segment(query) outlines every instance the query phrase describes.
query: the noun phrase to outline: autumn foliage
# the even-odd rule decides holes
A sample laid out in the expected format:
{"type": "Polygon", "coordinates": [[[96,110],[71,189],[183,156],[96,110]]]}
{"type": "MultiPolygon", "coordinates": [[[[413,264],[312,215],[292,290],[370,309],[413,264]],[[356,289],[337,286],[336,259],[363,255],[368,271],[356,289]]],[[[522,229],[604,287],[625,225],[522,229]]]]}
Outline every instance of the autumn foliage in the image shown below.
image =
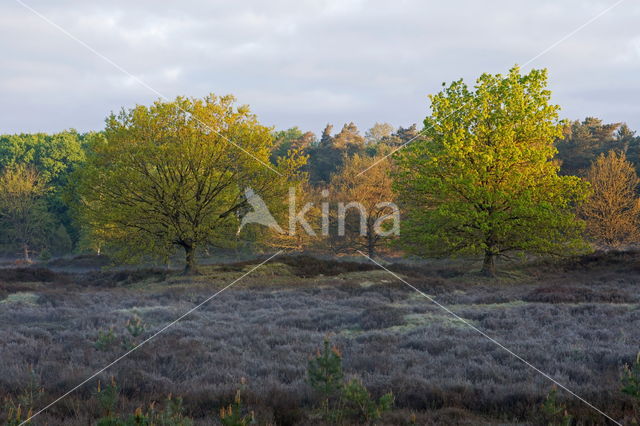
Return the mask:
{"type": "Polygon", "coordinates": [[[636,189],[640,181],[634,167],[626,158],[625,154],[612,151],[607,154],[601,154],[590,167],[586,175],[586,180],[591,184],[591,194],[587,202],[582,207],[581,212],[587,223],[587,235],[598,244],[608,248],[619,248],[639,241],[640,235],[640,204],[637,196],[636,189]]]}

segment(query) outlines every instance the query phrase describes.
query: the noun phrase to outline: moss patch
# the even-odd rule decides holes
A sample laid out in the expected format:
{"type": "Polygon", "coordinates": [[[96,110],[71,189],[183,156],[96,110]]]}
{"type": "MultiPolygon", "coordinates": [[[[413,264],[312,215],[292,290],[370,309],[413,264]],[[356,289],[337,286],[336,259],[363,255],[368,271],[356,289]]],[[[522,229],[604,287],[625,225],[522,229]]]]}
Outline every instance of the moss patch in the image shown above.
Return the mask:
{"type": "Polygon", "coordinates": [[[36,294],[28,292],[19,292],[8,295],[6,299],[0,301],[0,303],[22,303],[27,304],[36,305],[39,298],[40,297],[36,294]]]}

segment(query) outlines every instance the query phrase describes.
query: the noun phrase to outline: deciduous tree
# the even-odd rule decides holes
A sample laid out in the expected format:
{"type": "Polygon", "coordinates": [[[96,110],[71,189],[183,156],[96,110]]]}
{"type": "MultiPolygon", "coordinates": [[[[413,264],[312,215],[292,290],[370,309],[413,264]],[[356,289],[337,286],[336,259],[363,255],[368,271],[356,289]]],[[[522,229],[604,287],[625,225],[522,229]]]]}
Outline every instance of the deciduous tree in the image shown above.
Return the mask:
{"type": "Polygon", "coordinates": [[[640,202],[637,197],[636,189],[640,181],[634,167],[626,158],[625,154],[612,151],[606,154],[601,154],[587,171],[586,179],[591,185],[591,193],[587,201],[582,207],[581,212],[587,223],[587,234],[599,244],[611,248],[618,248],[625,245],[638,242],[640,237],[640,202]]]}
{"type": "Polygon", "coordinates": [[[559,254],[573,253],[586,249],[581,236],[583,225],[574,212],[574,205],[584,199],[587,185],[576,177],[558,175],[558,165],[552,160],[556,152],[553,141],[561,135],[562,127],[558,120],[559,107],[550,103],[551,92],[546,89],[547,75],[545,70],[534,70],[523,76],[515,66],[507,75],[482,74],[473,90],[461,80],[454,82],[438,94],[430,96],[432,114],[424,120],[426,140],[417,140],[398,152],[399,170],[395,187],[406,210],[401,239],[406,249],[417,254],[480,254],[484,256],[483,273],[495,275],[495,257],[514,251],[559,254]]]}
{"type": "Polygon", "coordinates": [[[54,224],[48,212],[43,198],[47,190],[42,178],[33,168],[20,164],[6,167],[0,176],[0,225],[11,243],[20,245],[25,261],[31,261],[30,253],[34,245],[44,246],[47,232],[54,224]]]}
{"type": "Polygon", "coordinates": [[[330,184],[331,198],[340,204],[333,206],[332,213],[334,225],[334,234],[330,236],[334,249],[340,252],[352,252],[356,250],[363,250],[371,257],[375,256],[379,248],[386,243],[385,237],[396,236],[399,232],[399,213],[394,202],[394,196],[390,174],[391,166],[390,161],[382,161],[374,167],[368,168],[380,160],[382,156],[374,157],[355,155],[346,159],[341,169],[332,176],[330,184]],[[367,169],[366,173],[360,173],[367,169]]]}
{"type": "Polygon", "coordinates": [[[198,247],[227,245],[234,241],[239,222],[236,212],[247,204],[244,189],[248,187],[273,206],[286,202],[288,180],[304,162],[304,158],[292,156],[281,158],[277,164],[270,164],[269,159],[273,146],[271,129],[261,125],[247,106],[236,106],[234,97],[211,95],[202,99],[178,98],[171,102],[156,102],[151,107],[139,106],[108,118],[105,133],[107,142],[95,144],[84,168],[78,173],[80,202],[83,220],[98,233],[100,240],[114,243],[129,253],[149,251],[164,254],[169,247],[179,247],[185,251],[185,273],[195,272],[198,247]]]}
{"type": "Polygon", "coordinates": [[[376,144],[380,142],[384,139],[390,137],[394,131],[394,127],[388,123],[376,123],[365,133],[365,138],[369,144],[376,144]]]}
{"type": "MultiPolygon", "coordinates": [[[[49,189],[45,197],[48,210],[54,218],[64,226],[64,230],[73,240],[77,240],[79,230],[73,221],[66,204],[63,200],[62,194],[69,189],[69,176],[84,160],[85,154],[84,147],[87,142],[93,139],[103,137],[100,133],[91,132],[84,134],[80,134],[74,130],[69,130],[54,134],[46,134],[42,133],[28,134],[0,135],[0,169],[17,165],[22,165],[34,169],[37,173],[40,181],[44,182],[49,189]]],[[[50,232],[48,237],[55,238],[54,232],[50,232]]],[[[51,231],[55,230],[60,228],[52,227],[51,231]]]]}

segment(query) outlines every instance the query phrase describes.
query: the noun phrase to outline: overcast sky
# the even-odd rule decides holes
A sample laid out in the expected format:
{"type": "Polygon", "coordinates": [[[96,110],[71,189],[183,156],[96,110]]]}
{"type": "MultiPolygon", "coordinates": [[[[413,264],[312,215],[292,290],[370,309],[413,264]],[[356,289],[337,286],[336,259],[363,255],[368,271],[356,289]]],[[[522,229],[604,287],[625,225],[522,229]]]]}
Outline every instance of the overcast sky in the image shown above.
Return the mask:
{"type": "MultiPolygon", "coordinates": [[[[285,128],[296,126],[319,133],[329,121],[337,127],[352,120],[364,131],[375,122],[388,122],[396,126],[420,122],[429,111],[427,94],[437,92],[442,84],[462,77],[470,83],[482,72],[506,72],[512,65],[525,63],[613,4],[615,0],[600,1],[518,0],[480,2],[476,0],[421,1],[302,0],[240,1],[131,1],[21,0],[166,97],[181,95],[201,97],[209,93],[236,95],[240,103],[249,104],[264,124],[285,128]]],[[[75,128],[81,131],[102,129],[105,115],[120,108],[149,103],[160,97],[14,0],[3,0],[0,5],[0,133],[52,131],[75,128]]],[[[640,129],[640,0],[626,0],[524,68],[548,67],[554,102],[561,105],[563,117],[574,119],[592,115],[610,122],[625,121],[634,129],[640,129]]]]}

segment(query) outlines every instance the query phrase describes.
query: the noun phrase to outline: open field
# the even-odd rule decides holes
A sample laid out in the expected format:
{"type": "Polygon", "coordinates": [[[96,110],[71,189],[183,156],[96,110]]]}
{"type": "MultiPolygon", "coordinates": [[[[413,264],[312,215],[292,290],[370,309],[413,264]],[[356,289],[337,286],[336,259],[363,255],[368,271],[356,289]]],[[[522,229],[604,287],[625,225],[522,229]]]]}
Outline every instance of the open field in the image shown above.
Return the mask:
{"type": "MultiPolygon", "coordinates": [[[[114,378],[120,389],[119,410],[126,414],[172,394],[182,396],[186,413],[199,424],[216,424],[219,407],[230,402],[243,377],[247,379],[244,401],[261,424],[314,424],[309,414],[316,400],[305,380],[307,363],[327,334],[343,354],[345,374],[360,377],[375,397],[391,390],[395,396],[395,409],[384,416],[380,424],[409,424],[413,413],[417,424],[540,424],[540,407],[553,383],[373,264],[324,261],[311,258],[280,257],[263,266],[99,376],[103,384],[114,378]]],[[[640,348],[639,307],[640,254],[608,254],[554,263],[540,262],[508,267],[498,281],[490,281],[470,272],[466,264],[430,262],[414,266],[390,263],[389,268],[614,418],[625,422],[631,415],[631,402],[620,391],[620,366],[631,362],[640,348]]],[[[141,341],[253,267],[258,261],[205,267],[202,276],[188,277],[159,270],[65,273],[38,268],[0,270],[0,397],[16,401],[31,390],[34,411],[55,399],[126,351],[122,338],[141,341]],[[146,330],[134,339],[126,329],[126,322],[138,315],[146,330]],[[98,338],[113,326],[114,343],[98,338]]],[[[89,424],[101,415],[96,398],[97,380],[92,381],[36,418],[32,424],[89,424]]],[[[582,424],[606,424],[605,418],[575,398],[561,391],[557,392],[570,414],[582,424]]],[[[0,406],[4,420],[7,405],[0,406]]]]}

